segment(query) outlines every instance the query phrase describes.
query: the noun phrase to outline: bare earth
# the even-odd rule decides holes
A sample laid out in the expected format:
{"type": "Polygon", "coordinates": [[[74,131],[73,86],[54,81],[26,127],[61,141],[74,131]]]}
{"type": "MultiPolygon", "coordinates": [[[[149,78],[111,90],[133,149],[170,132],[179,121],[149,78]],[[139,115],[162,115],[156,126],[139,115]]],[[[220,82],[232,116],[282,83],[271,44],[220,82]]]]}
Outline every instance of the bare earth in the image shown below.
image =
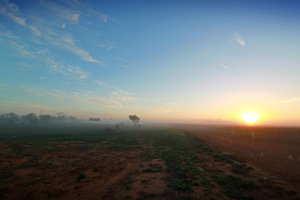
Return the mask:
{"type": "Polygon", "coordinates": [[[195,164],[200,173],[199,178],[189,176],[185,178],[193,183],[190,188],[186,189],[178,181],[175,189],[172,184],[177,177],[167,165],[164,157],[155,157],[155,151],[152,142],[144,142],[126,149],[110,148],[111,142],[99,142],[93,143],[77,141],[48,142],[38,147],[30,148],[34,146],[27,143],[10,143],[1,141],[0,157],[0,199],[127,199],[233,199],[297,199],[300,193],[300,189],[291,182],[272,176],[260,169],[243,162],[234,161],[230,163],[224,158],[230,157],[230,161],[239,159],[229,154],[214,154],[196,153],[195,164]],[[246,172],[232,173],[235,167],[246,172]],[[231,194],[228,194],[233,186],[239,188],[231,194]],[[247,181],[247,185],[242,187],[234,184],[245,184],[240,179],[247,181]]]}

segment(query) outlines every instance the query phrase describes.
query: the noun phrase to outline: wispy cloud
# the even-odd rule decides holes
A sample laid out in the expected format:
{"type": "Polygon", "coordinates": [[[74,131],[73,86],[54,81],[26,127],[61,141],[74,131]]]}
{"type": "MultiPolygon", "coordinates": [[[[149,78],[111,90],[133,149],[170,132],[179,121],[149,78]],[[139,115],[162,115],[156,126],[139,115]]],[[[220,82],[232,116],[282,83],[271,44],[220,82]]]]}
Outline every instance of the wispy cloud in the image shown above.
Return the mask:
{"type": "Polygon", "coordinates": [[[296,98],[289,99],[281,101],[280,103],[285,103],[289,104],[290,103],[296,103],[300,102],[300,97],[296,97],[296,98]]]}
{"type": "Polygon", "coordinates": [[[109,91],[109,95],[108,95],[110,99],[118,101],[127,102],[132,102],[137,100],[138,99],[133,96],[134,95],[133,93],[125,91],[114,86],[112,86],[109,84],[98,80],[94,82],[99,85],[101,85],[100,86],[108,91],[109,91]]]}
{"type": "Polygon", "coordinates": [[[220,63],[220,64],[224,69],[228,69],[228,66],[223,63],[220,63]]]}
{"type": "Polygon", "coordinates": [[[95,46],[103,48],[101,47],[105,47],[105,44],[101,41],[94,41],[92,44],[95,46]]]}
{"type": "MultiPolygon", "coordinates": [[[[8,0],[4,0],[0,6],[0,13],[7,16],[13,20],[17,23],[28,28],[28,29],[32,31],[35,36],[43,37],[46,41],[50,42],[54,45],[60,47],[77,55],[84,60],[88,62],[93,62],[104,66],[104,63],[97,59],[91,56],[89,52],[86,50],[77,46],[69,33],[68,37],[63,35],[59,34],[54,31],[52,26],[53,22],[49,21],[50,17],[47,21],[39,16],[32,17],[32,21],[40,27],[38,29],[37,26],[29,25],[26,23],[26,19],[16,15],[19,13],[19,9],[17,5],[9,2],[8,0]]],[[[65,20],[73,24],[78,24],[79,22],[80,12],[66,7],[50,1],[42,1],[42,5],[50,10],[56,14],[61,20],[65,20]]],[[[111,42],[107,42],[106,45],[107,50],[112,50],[110,49],[117,48],[111,42]]],[[[101,14],[102,17],[106,16],[105,20],[107,23],[107,15],[101,14]]],[[[60,27],[64,28],[67,27],[65,23],[60,27]]]]}
{"type": "Polygon", "coordinates": [[[132,68],[130,66],[122,64],[120,64],[120,67],[125,68],[132,68]]]}
{"type": "Polygon", "coordinates": [[[112,42],[106,42],[98,41],[94,41],[92,44],[95,46],[102,48],[106,48],[107,50],[111,50],[117,48],[119,48],[112,42]]]}
{"type": "Polygon", "coordinates": [[[28,26],[29,29],[33,31],[36,36],[41,36],[42,34],[42,32],[35,27],[33,26],[28,26]]]}
{"type": "Polygon", "coordinates": [[[23,56],[29,58],[27,57],[34,58],[35,58],[35,53],[30,47],[30,46],[22,42],[10,41],[9,44],[10,47],[16,50],[23,56]]]}
{"type": "Polygon", "coordinates": [[[74,45],[70,46],[66,46],[66,48],[78,55],[84,60],[89,62],[93,62],[97,63],[101,65],[104,65],[104,63],[100,61],[95,59],[91,56],[90,57],[89,52],[76,46],[72,46],[74,45]]]}
{"type": "Polygon", "coordinates": [[[235,35],[235,39],[238,44],[242,46],[245,46],[246,45],[245,40],[241,38],[241,37],[237,32],[235,35]]]}
{"type": "Polygon", "coordinates": [[[118,48],[113,44],[115,43],[109,42],[107,42],[107,50],[111,50],[115,48],[118,48]]]}
{"type": "Polygon", "coordinates": [[[74,39],[69,35],[63,35],[65,36],[57,37],[47,36],[46,39],[50,41],[53,44],[69,51],[74,53],[79,56],[84,60],[88,62],[92,62],[97,63],[104,66],[106,65],[103,62],[92,57],[89,52],[77,46],[76,45],[74,39]]]}
{"type": "Polygon", "coordinates": [[[23,57],[35,59],[45,64],[50,72],[56,72],[60,73],[64,75],[68,78],[74,80],[80,80],[88,78],[89,74],[88,72],[83,71],[80,67],[76,66],[66,65],[59,61],[55,60],[55,59],[52,55],[49,49],[46,48],[41,50],[31,46],[26,43],[19,40],[19,39],[9,32],[6,32],[2,34],[0,33],[1,38],[0,43],[5,44],[6,44],[11,48],[16,50],[23,57]]]}
{"type": "Polygon", "coordinates": [[[134,95],[133,93],[125,91],[109,84],[108,83],[96,80],[95,83],[104,87],[110,90],[115,91],[121,94],[130,95],[134,95]]]}
{"type": "Polygon", "coordinates": [[[0,3],[0,13],[4,15],[5,15],[10,18],[17,23],[23,26],[26,26],[26,19],[18,16],[17,15],[19,11],[19,9],[17,5],[8,1],[9,0],[5,0],[1,2],[0,3]]]}
{"type": "Polygon", "coordinates": [[[89,73],[84,71],[80,68],[76,66],[65,65],[59,62],[55,61],[53,57],[48,49],[45,49],[38,52],[37,51],[37,55],[39,55],[40,60],[44,62],[48,67],[49,70],[53,72],[58,72],[62,74],[63,74],[70,79],[76,80],[80,80],[88,78],[89,74],[89,73]]]}
{"type": "Polygon", "coordinates": [[[20,108],[30,109],[32,113],[32,109],[39,110],[39,111],[41,110],[45,110],[49,111],[53,109],[47,106],[36,104],[29,104],[16,102],[6,101],[0,101],[1,106],[2,105],[5,105],[5,107],[20,108]]]}
{"type": "Polygon", "coordinates": [[[0,83],[0,90],[3,91],[10,89],[8,88],[7,87],[5,84],[0,83]]]}
{"type": "Polygon", "coordinates": [[[127,62],[127,60],[122,58],[118,58],[116,59],[123,62],[127,62]]]}
{"type": "Polygon", "coordinates": [[[75,79],[86,79],[88,77],[89,73],[83,71],[78,67],[75,66],[75,67],[68,65],[66,66],[65,66],[61,72],[62,73],[63,73],[68,76],[70,76],[70,74],[72,74],[72,78],[75,79]]]}
{"type": "Polygon", "coordinates": [[[37,88],[32,88],[24,87],[23,90],[27,93],[29,93],[37,96],[50,97],[60,101],[70,101],[74,102],[92,104],[99,105],[103,105],[107,107],[124,107],[123,103],[125,103],[133,101],[135,99],[129,99],[124,96],[113,95],[109,96],[100,96],[95,93],[91,91],[73,91],[67,92],[60,90],[55,89],[37,88]]]}
{"type": "Polygon", "coordinates": [[[44,7],[50,10],[61,19],[66,20],[71,23],[76,24],[80,23],[79,22],[80,12],[76,10],[74,10],[68,7],[60,5],[60,4],[49,1],[44,1],[41,3],[45,6],[44,7]]]}
{"type": "Polygon", "coordinates": [[[108,16],[105,14],[101,14],[103,22],[106,23],[107,23],[108,19],[108,16]]]}
{"type": "Polygon", "coordinates": [[[13,20],[17,23],[23,26],[26,26],[26,21],[25,23],[26,19],[24,18],[22,18],[15,15],[11,13],[6,14],[13,20]]]}
{"type": "Polygon", "coordinates": [[[7,0],[4,0],[2,6],[0,3],[0,13],[7,16],[20,25],[24,26],[31,30],[36,36],[40,36],[42,35],[41,31],[36,28],[35,26],[29,25],[26,23],[26,19],[21,17],[17,16],[19,12],[19,9],[17,5],[13,3],[11,3],[7,0]]]}
{"type": "Polygon", "coordinates": [[[101,81],[96,80],[95,83],[99,85],[105,85],[105,83],[101,81]]]}
{"type": "Polygon", "coordinates": [[[109,96],[110,99],[118,101],[127,102],[132,102],[137,99],[133,97],[126,94],[123,94],[119,92],[112,92],[109,96]]]}
{"type": "Polygon", "coordinates": [[[154,109],[148,112],[152,114],[163,113],[167,113],[173,111],[167,108],[161,107],[159,108],[154,109]]]}

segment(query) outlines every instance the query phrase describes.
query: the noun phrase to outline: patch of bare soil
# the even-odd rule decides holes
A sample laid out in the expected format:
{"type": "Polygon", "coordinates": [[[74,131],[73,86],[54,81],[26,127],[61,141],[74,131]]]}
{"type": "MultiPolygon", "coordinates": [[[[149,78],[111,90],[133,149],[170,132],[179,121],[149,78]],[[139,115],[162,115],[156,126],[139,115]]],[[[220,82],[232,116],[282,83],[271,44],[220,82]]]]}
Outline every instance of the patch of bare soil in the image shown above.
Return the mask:
{"type": "Polygon", "coordinates": [[[258,128],[254,131],[242,132],[241,133],[228,131],[217,133],[219,132],[214,132],[192,131],[191,134],[206,141],[216,151],[224,152],[225,151],[236,154],[240,159],[252,164],[270,173],[274,176],[280,177],[300,187],[300,150],[299,146],[300,138],[299,129],[286,129],[284,134],[278,129],[274,128],[268,131],[267,131],[262,128],[258,128]]]}
{"type": "Polygon", "coordinates": [[[182,199],[186,198],[193,199],[279,199],[296,199],[300,191],[288,182],[273,177],[252,166],[237,161],[229,155],[218,155],[198,154],[195,166],[200,172],[193,177],[185,178],[193,183],[191,188],[185,188],[185,183],[177,182],[175,187],[169,185],[178,177],[169,170],[165,159],[158,157],[152,157],[154,150],[152,143],[144,143],[133,148],[111,148],[109,143],[92,143],[72,141],[66,142],[50,142],[38,147],[26,144],[11,144],[1,143],[0,161],[0,199],[86,199],[182,199]]]}
{"type": "MultiPolygon", "coordinates": [[[[90,144],[83,142],[69,141],[71,142],[53,142],[46,145],[48,149],[40,148],[28,148],[22,152],[15,151],[13,147],[6,144],[2,144],[0,171],[0,199],[136,199],[142,196],[149,196],[161,199],[167,189],[167,184],[164,179],[166,175],[166,168],[163,159],[154,159],[146,162],[142,161],[142,148],[138,147],[133,150],[121,150],[108,148],[106,143],[96,143],[90,144]]],[[[25,144],[16,144],[24,147],[25,144]]]]}

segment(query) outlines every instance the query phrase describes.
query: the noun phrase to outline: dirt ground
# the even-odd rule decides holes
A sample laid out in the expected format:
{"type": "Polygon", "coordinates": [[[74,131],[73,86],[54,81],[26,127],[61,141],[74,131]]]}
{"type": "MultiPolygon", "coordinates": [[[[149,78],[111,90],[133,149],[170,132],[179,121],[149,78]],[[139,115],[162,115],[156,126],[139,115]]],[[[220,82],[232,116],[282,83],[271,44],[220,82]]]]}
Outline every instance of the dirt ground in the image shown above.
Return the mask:
{"type": "Polygon", "coordinates": [[[282,178],[293,183],[295,185],[300,188],[300,129],[298,128],[241,128],[239,129],[228,128],[218,131],[200,131],[194,130],[189,133],[204,140],[216,151],[227,152],[233,153],[240,159],[252,164],[274,175],[282,178]]]}
{"type": "MultiPolygon", "coordinates": [[[[185,185],[177,182],[176,189],[169,184],[177,177],[168,167],[165,158],[153,157],[155,149],[150,141],[126,149],[110,148],[110,142],[93,143],[78,141],[62,141],[60,142],[48,142],[38,147],[25,143],[15,143],[1,142],[0,161],[0,199],[108,199],[224,199],[295,199],[299,196],[300,190],[288,182],[275,177],[271,177],[266,173],[255,167],[236,161],[232,164],[228,163],[229,154],[214,154],[210,155],[198,153],[196,158],[200,163],[195,165],[200,172],[200,179],[195,179],[191,187],[185,191],[185,185]],[[247,174],[241,173],[233,174],[232,170],[235,163],[241,169],[247,170],[247,174]],[[239,188],[232,194],[233,187],[239,188]],[[245,185],[241,188],[238,184],[245,185]],[[214,182],[208,180],[219,180],[214,182]]],[[[186,180],[194,180],[190,178],[186,180]]]]}

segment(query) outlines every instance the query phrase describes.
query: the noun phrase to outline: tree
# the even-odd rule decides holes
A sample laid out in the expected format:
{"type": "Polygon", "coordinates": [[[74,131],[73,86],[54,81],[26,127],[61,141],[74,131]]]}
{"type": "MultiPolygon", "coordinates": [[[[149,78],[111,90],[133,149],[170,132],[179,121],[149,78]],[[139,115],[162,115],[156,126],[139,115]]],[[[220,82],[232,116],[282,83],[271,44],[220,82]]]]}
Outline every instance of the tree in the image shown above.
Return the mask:
{"type": "Polygon", "coordinates": [[[24,119],[30,123],[31,124],[36,124],[38,121],[38,119],[35,113],[31,113],[27,114],[25,117],[24,115],[24,119]]]}
{"type": "Polygon", "coordinates": [[[79,121],[76,117],[72,116],[69,116],[67,119],[68,122],[73,123],[78,123],[79,121]]]}
{"type": "Polygon", "coordinates": [[[62,112],[58,112],[57,114],[57,118],[58,122],[64,123],[66,119],[68,116],[66,115],[62,112]]]}
{"type": "Polygon", "coordinates": [[[140,119],[138,116],[134,115],[129,115],[129,118],[132,122],[133,120],[133,122],[136,126],[139,121],[140,119]]]}
{"type": "Polygon", "coordinates": [[[55,117],[54,117],[50,115],[40,115],[39,118],[41,121],[41,122],[46,123],[48,123],[52,120],[53,121],[55,117]]]}
{"type": "Polygon", "coordinates": [[[18,115],[14,113],[10,112],[12,113],[8,113],[1,115],[1,121],[3,121],[5,123],[10,124],[14,124],[18,119],[18,115]]]}

